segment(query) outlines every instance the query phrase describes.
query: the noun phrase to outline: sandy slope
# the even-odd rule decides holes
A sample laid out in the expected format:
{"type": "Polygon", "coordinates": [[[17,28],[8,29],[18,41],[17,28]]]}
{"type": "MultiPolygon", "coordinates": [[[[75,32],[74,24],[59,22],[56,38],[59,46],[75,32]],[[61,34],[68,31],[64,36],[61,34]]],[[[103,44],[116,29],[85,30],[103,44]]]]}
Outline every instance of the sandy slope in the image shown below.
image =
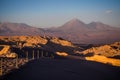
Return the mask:
{"type": "Polygon", "coordinates": [[[101,63],[91,62],[80,60],[63,59],[40,59],[38,60],[32,61],[25,65],[19,69],[9,74],[8,74],[1,79],[2,80],[120,80],[119,73],[120,75],[120,68],[102,64],[101,63]]]}

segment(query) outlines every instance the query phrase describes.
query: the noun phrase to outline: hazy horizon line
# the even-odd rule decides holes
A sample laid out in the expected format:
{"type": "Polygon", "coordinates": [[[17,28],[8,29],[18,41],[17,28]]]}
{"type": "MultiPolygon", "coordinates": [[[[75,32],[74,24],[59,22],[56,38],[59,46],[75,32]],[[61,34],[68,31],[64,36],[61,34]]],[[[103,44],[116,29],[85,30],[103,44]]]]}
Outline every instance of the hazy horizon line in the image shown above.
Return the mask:
{"type": "Polygon", "coordinates": [[[94,22],[99,23],[105,24],[110,26],[113,27],[120,27],[119,25],[117,26],[112,25],[105,23],[101,21],[92,21],[88,23],[77,18],[73,18],[69,20],[64,22],[63,24],[55,26],[38,26],[30,24],[25,22],[21,22],[9,21],[0,21],[0,23],[13,23],[24,24],[28,25],[32,27],[41,28],[56,28],[61,26],[65,24],[70,21],[75,20],[75,19],[80,21],[86,24],[89,24],[94,22]]]}

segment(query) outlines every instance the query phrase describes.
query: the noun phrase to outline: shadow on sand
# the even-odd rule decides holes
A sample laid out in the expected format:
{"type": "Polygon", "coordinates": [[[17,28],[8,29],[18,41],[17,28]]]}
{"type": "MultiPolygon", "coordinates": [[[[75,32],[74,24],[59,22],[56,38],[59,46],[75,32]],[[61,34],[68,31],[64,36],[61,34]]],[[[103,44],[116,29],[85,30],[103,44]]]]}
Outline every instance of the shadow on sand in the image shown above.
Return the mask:
{"type": "Polygon", "coordinates": [[[63,59],[55,59],[43,58],[45,59],[41,58],[43,59],[38,59],[28,62],[26,65],[22,66],[18,69],[10,73],[3,76],[0,80],[120,80],[119,73],[120,75],[120,69],[119,67],[115,67],[99,63],[87,61],[79,60],[63,59]]]}

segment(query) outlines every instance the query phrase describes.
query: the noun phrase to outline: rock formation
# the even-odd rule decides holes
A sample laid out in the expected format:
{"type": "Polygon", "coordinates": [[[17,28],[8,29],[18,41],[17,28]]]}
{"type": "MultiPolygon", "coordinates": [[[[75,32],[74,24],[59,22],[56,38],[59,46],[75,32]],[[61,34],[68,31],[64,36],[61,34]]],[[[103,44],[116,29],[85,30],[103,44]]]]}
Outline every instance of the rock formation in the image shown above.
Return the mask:
{"type": "Polygon", "coordinates": [[[3,44],[9,44],[9,45],[21,48],[28,47],[36,48],[40,48],[45,50],[54,52],[59,51],[61,51],[69,53],[70,52],[71,54],[75,46],[70,42],[61,38],[47,36],[41,37],[43,36],[0,36],[0,43],[3,44]]]}
{"type": "Polygon", "coordinates": [[[82,52],[85,54],[94,53],[92,54],[102,55],[107,57],[111,57],[120,56],[120,42],[115,42],[114,44],[106,45],[105,45],[98,47],[93,47],[82,52]]]}
{"type": "Polygon", "coordinates": [[[14,53],[10,52],[10,46],[6,45],[0,45],[1,48],[0,53],[0,57],[15,58],[16,57],[16,53],[14,53]]]}

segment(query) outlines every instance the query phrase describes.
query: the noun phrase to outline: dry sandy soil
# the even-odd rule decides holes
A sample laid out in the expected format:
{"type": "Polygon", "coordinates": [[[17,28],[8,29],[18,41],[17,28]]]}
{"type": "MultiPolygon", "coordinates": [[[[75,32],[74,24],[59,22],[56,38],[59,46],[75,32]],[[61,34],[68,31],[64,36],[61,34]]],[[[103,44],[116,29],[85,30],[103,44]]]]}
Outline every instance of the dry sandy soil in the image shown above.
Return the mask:
{"type": "Polygon", "coordinates": [[[120,80],[119,73],[120,75],[120,67],[115,67],[108,65],[100,63],[88,61],[81,60],[65,59],[39,59],[37,60],[31,61],[27,63],[27,64],[23,66],[19,69],[12,72],[2,77],[1,80],[120,80]]]}

